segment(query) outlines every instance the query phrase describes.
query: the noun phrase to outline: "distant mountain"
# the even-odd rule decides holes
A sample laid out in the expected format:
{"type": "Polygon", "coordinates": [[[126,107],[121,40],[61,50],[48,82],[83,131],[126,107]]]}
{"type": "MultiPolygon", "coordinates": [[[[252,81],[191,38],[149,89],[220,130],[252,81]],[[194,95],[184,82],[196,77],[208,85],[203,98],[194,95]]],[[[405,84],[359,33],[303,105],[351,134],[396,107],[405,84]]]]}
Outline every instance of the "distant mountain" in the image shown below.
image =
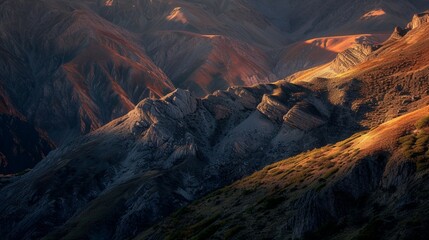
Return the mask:
{"type": "Polygon", "coordinates": [[[100,17],[89,9],[77,3],[65,3],[68,1],[1,1],[0,27],[2,31],[0,38],[0,88],[10,101],[9,107],[26,117],[29,122],[48,132],[50,137],[59,143],[64,142],[70,135],[74,136],[91,131],[132,109],[137,102],[151,94],[161,96],[173,90],[174,86],[163,72],[146,55],[142,47],[135,42],[135,37],[100,17]]]}
{"type": "Polygon", "coordinates": [[[343,49],[352,44],[350,33],[360,36],[379,36],[389,30],[395,25],[403,25],[412,14],[429,5],[416,1],[353,1],[349,3],[334,1],[313,1],[310,5],[304,2],[271,0],[266,2],[247,0],[226,1],[222,0],[199,1],[195,0],[126,0],[122,1],[112,0],[47,0],[34,2],[21,0],[1,0],[0,5],[2,34],[0,38],[0,90],[11,101],[9,107],[26,117],[29,123],[47,132],[56,144],[61,144],[76,136],[89,132],[133,109],[134,105],[144,98],[151,96],[161,97],[178,87],[191,90],[196,96],[203,96],[215,91],[237,85],[249,86],[260,83],[268,83],[300,70],[331,61],[335,56],[335,52],[325,46],[304,43],[316,37],[344,36],[343,49]]]}
{"type": "MultiPolygon", "coordinates": [[[[107,19],[133,32],[140,33],[142,41],[154,49],[150,54],[178,87],[189,89],[201,96],[213,90],[213,85],[222,90],[238,82],[248,86],[255,81],[263,83],[268,79],[283,78],[292,73],[328,62],[335,57],[335,53],[322,47],[327,53],[318,58],[312,58],[320,52],[310,45],[298,50],[292,45],[302,43],[314,38],[340,36],[344,37],[387,34],[394,26],[404,26],[414,13],[423,11],[429,8],[429,4],[421,1],[393,0],[363,1],[359,0],[348,1],[328,0],[299,1],[289,0],[270,0],[266,1],[246,0],[209,0],[205,1],[191,0],[178,0],[174,1],[156,0],[117,1],[113,0],[106,4],[101,1],[94,9],[107,19]],[[249,65],[247,58],[243,59],[245,68],[249,73],[237,76],[233,71],[243,68],[241,64],[235,69],[227,58],[213,59],[212,55],[206,54],[212,49],[218,53],[217,43],[211,43],[219,38],[206,39],[207,35],[222,36],[232,42],[252,46],[244,50],[247,55],[256,52],[260,56],[256,65],[249,65]],[[184,52],[192,59],[178,62],[177,51],[182,57],[184,52]],[[195,78],[203,73],[205,86],[195,78]],[[184,32],[186,33],[187,44],[183,44],[184,32]],[[220,74],[212,74],[214,70],[218,70],[220,74]],[[213,66],[207,70],[207,64],[213,66]],[[255,80],[249,82],[250,77],[255,80]],[[182,34],[176,34],[179,30],[182,34]],[[269,66],[269,68],[259,66],[269,66]]],[[[236,52],[225,51],[236,59],[244,55],[236,52]]],[[[354,41],[346,41],[349,45],[343,47],[348,48],[354,41]]]]}
{"type": "MultiPolygon", "coordinates": [[[[0,234],[10,239],[29,239],[33,238],[62,239],[102,238],[113,239],[131,238],[167,216],[177,209],[274,162],[308,150],[344,139],[366,127],[375,127],[386,121],[419,109],[418,116],[423,118],[429,104],[427,58],[429,51],[427,17],[425,13],[415,16],[409,28],[396,30],[390,39],[381,46],[368,45],[364,43],[339,54],[334,62],[321,67],[337,66],[330,76],[318,77],[315,70],[309,71],[317,77],[306,78],[304,74],[298,74],[296,78],[248,87],[232,87],[224,91],[217,91],[203,98],[197,98],[189,91],[178,89],[160,99],[145,99],[126,115],[54,151],[31,171],[0,190],[0,224],[5,227],[0,229],[0,234]]],[[[322,220],[309,215],[308,221],[314,222],[296,224],[294,236],[317,229],[322,220]]],[[[389,135],[382,137],[372,135],[397,122],[392,122],[359,139],[371,143],[368,138],[379,139],[385,144],[396,143],[396,134],[389,140],[389,135]]],[[[377,153],[369,156],[370,162],[364,162],[364,168],[378,158],[387,162],[390,156],[388,151],[385,155],[377,153]]],[[[378,176],[385,169],[376,164],[373,176],[378,176]]],[[[413,117],[402,126],[409,126],[417,121],[417,117],[413,117]]],[[[319,208],[310,208],[313,202],[303,199],[302,204],[309,204],[309,212],[319,208]]],[[[336,172],[326,171],[326,187],[330,184],[328,177],[336,172]]],[[[299,187],[304,187],[297,177],[291,181],[299,187]]],[[[358,193],[367,193],[358,188],[358,193]]],[[[368,182],[375,184],[372,177],[368,182]]]]}

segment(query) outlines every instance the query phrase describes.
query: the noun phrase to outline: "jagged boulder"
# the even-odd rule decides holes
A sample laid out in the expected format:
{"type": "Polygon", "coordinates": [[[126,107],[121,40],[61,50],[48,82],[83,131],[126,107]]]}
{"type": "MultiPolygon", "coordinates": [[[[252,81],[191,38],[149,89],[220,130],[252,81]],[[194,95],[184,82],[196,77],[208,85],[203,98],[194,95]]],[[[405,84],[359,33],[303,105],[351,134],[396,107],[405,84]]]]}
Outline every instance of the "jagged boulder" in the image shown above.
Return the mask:
{"type": "Polygon", "coordinates": [[[319,127],[323,125],[327,122],[327,116],[314,105],[311,103],[303,101],[297,104],[288,111],[288,113],[284,115],[283,119],[285,123],[293,127],[306,131],[319,127]]]}
{"type": "Polygon", "coordinates": [[[257,107],[258,110],[267,117],[272,120],[275,121],[281,122],[283,118],[283,117],[290,109],[290,108],[276,99],[272,96],[268,95],[264,95],[261,102],[257,107]]]}

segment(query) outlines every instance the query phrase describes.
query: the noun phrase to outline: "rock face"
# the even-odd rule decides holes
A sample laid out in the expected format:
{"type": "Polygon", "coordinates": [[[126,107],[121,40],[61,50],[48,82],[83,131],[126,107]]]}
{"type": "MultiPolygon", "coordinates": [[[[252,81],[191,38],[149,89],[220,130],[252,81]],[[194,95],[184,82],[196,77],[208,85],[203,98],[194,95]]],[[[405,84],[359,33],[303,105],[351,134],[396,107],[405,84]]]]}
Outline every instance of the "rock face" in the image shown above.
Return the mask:
{"type": "Polygon", "coordinates": [[[20,1],[2,1],[0,48],[0,87],[8,97],[11,106],[37,128],[44,129],[56,142],[61,143],[71,136],[79,135],[93,130],[133,109],[135,103],[151,94],[161,96],[173,90],[174,86],[163,72],[146,55],[142,47],[135,43],[135,37],[110,23],[79,3],[66,3],[62,1],[45,1],[31,2],[19,0],[20,1]]]}
{"type": "Polygon", "coordinates": [[[268,83],[278,79],[272,72],[272,61],[267,53],[259,48],[230,37],[219,35],[206,35],[184,32],[163,32],[155,34],[152,39],[147,39],[148,43],[147,47],[148,53],[153,58],[155,63],[163,69],[172,80],[176,87],[188,89],[198,96],[204,96],[216,90],[223,90],[235,85],[250,86],[260,83],[268,83]]]}
{"type": "Polygon", "coordinates": [[[412,30],[413,29],[420,27],[421,25],[429,23],[429,11],[418,14],[415,14],[413,17],[412,21],[407,25],[407,28],[412,30]]]}
{"type": "MultiPolygon", "coordinates": [[[[296,128],[306,131],[319,127],[325,124],[327,119],[329,118],[329,112],[325,109],[320,110],[314,105],[307,102],[303,102],[296,105],[289,111],[284,115],[283,120],[289,125],[296,128]]],[[[319,106],[323,108],[323,104],[318,104],[319,106]]]]}
{"type": "Polygon", "coordinates": [[[261,102],[257,107],[258,110],[267,117],[275,121],[279,121],[283,120],[283,115],[287,113],[290,109],[289,107],[284,105],[275,98],[268,95],[264,95],[261,102]]]}
{"type": "Polygon", "coordinates": [[[394,30],[390,37],[386,43],[391,43],[389,42],[395,41],[403,37],[410,31],[418,28],[425,24],[429,23],[429,12],[427,11],[422,13],[414,15],[411,22],[409,22],[405,28],[397,27],[394,30]]]}
{"type": "Polygon", "coordinates": [[[32,125],[18,117],[5,114],[0,114],[0,174],[9,174],[18,173],[31,168],[37,164],[41,160],[55,147],[46,136],[35,129],[34,129],[32,125]]]}
{"type": "Polygon", "coordinates": [[[252,238],[257,239],[365,239],[370,236],[379,239],[404,238],[420,238],[428,233],[426,226],[429,220],[426,213],[429,208],[429,199],[427,182],[429,153],[425,153],[429,148],[429,126],[416,128],[415,123],[429,117],[429,107],[427,106],[414,112],[386,123],[368,132],[357,134],[347,140],[293,157],[268,166],[261,170],[229,186],[219,190],[182,209],[162,222],[142,233],[135,239],[160,239],[172,237],[176,239],[188,239],[201,236],[214,239],[227,236],[236,239],[252,238]],[[421,149],[407,156],[404,146],[408,146],[405,140],[414,138],[418,138],[412,148],[420,144],[421,149]],[[409,222],[418,221],[412,228],[409,222]]]}
{"type": "MultiPolygon", "coordinates": [[[[237,87],[217,92],[202,99],[197,99],[188,91],[178,89],[159,100],[146,99],[136,105],[134,110],[90,134],[54,151],[32,171],[1,190],[0,203],[19,201],[21,206],[14,207],[4,204],[0,205],[2,227],[1,234],[10,239],[16,238],[23,239],[43,237],[51,231],[53,226],[61,227],[48,237],[56,239],[73,236],[77,238],[96,236],[104,238],[121,239],[131,237],[137,232],[169,214],[176,209],[202,196],[212,190],[225,185],[248,174],[277,159],[317,146],[338,136],[328,130],[331,120],[326,119],[324,125],[310,131],[294,127],[282,121],[283,112],[263,111],[276,104],[290,108],[313,103],[312,107],[299,107],[300,114],[315,115],[314,107],[322,114],[333,112],[333,107],[322,98],[318,98],[302,87],[283,82],[277,84],[259,85],[251,88],[237,87]],[[102,202],[109,202],[107,210],[102,202]],[[14,229],[7,232],[3,229],[14,229]],[[86,221],[87,216],[92,220],[86,221]]],[[[351,118],[348,123],[353,124],[351,118]]]]}
{"type": "Polygon", "coordinates": [[[361,43],[362,44],[357,44],[350,48],[338,54],[334,60],[332,65],[331,67],[335,72],[339,73],[344,72],[361,63],[367,60],[368,56],[380,47],[380,45],[373,44],[361,43]]]}
{"type": "MultiPolygon", "coordinates": [[[[427,54],[415,55],[417,48],[424,53],[429,52],[419,40],[400,43],[390,46],[395,49],[408,49],[404,56],[413,58],[396,60],[389,55],[357,65],[367,67],[356,75],[330,81],[310,82],[305,87],[283,81],[249,87],[232,87],[198,99],[189,91],[177,89],[170,94],[165,93],[172,88],[171,83],[134,41],[127,41],[133,36],[92,13],[85,2],[55,5],[56,1],[42,1],[28,7],[28,1],[2,1],[4,9],[23,9],[22,22],[31,36],[14,32],[9,17],[17,12],[11,11],[0,17],[8,23],[1,27],[13,33],[3,41],[8,44],[0,57],[9,58],[12,65],[1,64],[2,69],[9,74],[1,77],[1,87],[8,94],[0,94],[4,110],[13,105],[33,122],[56,127],[50,135],[55,135],[55,129],[77,127],[78,131],[94,129],[97,119],[109,119],[128,108],[132,111],[85,136],[81,137],[54,151],[32,171],[0,190],[0,235],[6,239],[65,238],[128,239],[165,217],[175,210],[272,162],[344,137],[357,129],[358,123],[381,121],[390,116],[382,107],[400,101],[407,105],[404,112],[425,103],[426,97],[420,97],[427,89],[427,74],[421,64],[427,64],[427,54]],[[51,44],[34,47],[29,39],[47,38],[52,41],[51,36],[56,36],[51,44]],[[63,61],[45,61],[46,53],[53,49],[63,61]],[[405,102],[396,96],[407,94],[412,89],[416,102],[405,102]],[[134,100],[149,94],[166,95],[160,99],[146,98],[134,106],[134,100]],[[50,26],[49,31],[34,26],[35,22],[50,26]],[[47,3],[54,4],[56,11],[45,11],[47,3]],[[64,34],[59,37],[50,31],[57,28],[64,34]],[[28,67],[29,71],[19,71],[20,63],[28,67]],[[28,93],[31,98],[21,98],[18,93],[28,93]],[[398,86],[392,87],[393,79],[398,86]]],[[[143,1],[154,5],[139,5],[138,1],[120,1],[127,4],[125,9],[110,9],[111,6],[121,6],[118,1],[108,1],[101,8],[107,10],[105,17],[131,30],[139,29],[127,25],[127,18],[120,24],[115,16],[131,16],[135,23],[152,33],[151,25],[145,25],[153,18],[152,25],[160,20],[154,16],[134,14],[128,7],[142,11],[149,7],[161,8],[161,24],[167,32],[171,26],[180,27],[182,31],[195,32],[221,30],[224,25],[201,26],[201,10],[211,9],[210,23],[217,23],[215,16],[225,17],[223,11],[234,16],[244,16],[247,22],[260,26],[254,31],[244,31],[238,18],[229,17],[230,22],[240,23],[227,31],[234,35],[220,40],[236,44],[232,49],[256,49],[237,42],[233,38],[242,40],[251,33],[259,33],[257,38],[246,44],[253,45],[267,37],[260,33],[270,33],[272,28],[261,15],[256,18],[245,11],[237,15],[229,1],[210,2],[212,9],[200,1],[195,5],[181,1],[143,1]],[[172,2],[182,4],[171,9],[172,2]]],[[[365,156],[362,167],[344,169],[353,179],[358,178],[357,184],[341,178],[339,187],[358,199],[377,186],[367,184],[379,179],[386,159],[378,154],[365,156]]],[[[325,213],[335,214],[337,206],[316,207],[312,192],[290,206],[305,206],[298,216],[309,216],[308,220],[297,217],[288,219],[291,226],[298,226],[292,236],[298,236],[319,226],[325,213]]],[[[294,177],[301,184],[301,167],[308,170],[307,165],[293,165],[294,177]]],[[[333,163],[327,165],[325,180],[336,173],[333,163]]],[[[337,193],[330,188],[331,192],[320,195],[322,200],[329,200],[337,193]]],[[[307,185],[287,185],[291,192],[307,185]]],[[[321,158],[313,166],[325,165],[329,160],[321,158]]],[[[279,199],[270,199],[265,207],[271,208],[279,199]]],[[[414,31],[422,36],[427,40],[427,31],[414,31]]],[[[256,62],[252,60],[245,63],[246,67],[256,62]]],[[[235,56],[250,56],[247,52],[235,56]]],[[[321,176],[316,168],[314,176],[321,176]]],[[[175,59],[182,54],[172,54],[175,59]]],[[[381,50],[390,51],[384,45],[381,50]]],[[[220,62],[228,61],[223,56],[220,62]]],[[[340,205],[349,199],[339,201],[340,205]]]]}
{"type": "Polygon", "coordinates": [[[416,9],[422,8],[427,4],[407,1],[383,1],[379,4],[357,1],[349,5],[336,1],[314,1],[310,9],[307,4],[294,1],[272,1],[262,4],[252,0],[227,1],[211,0],[207,1],[183,0],[172,1],[162,0],[155,1],[143,0],[123,1],[49,0],[36,2],[4,0],[2,4],[0,48],[0,79],[2,95],[7,95],[14,109],[36,127],[46,131],[55,142],[60,144],[80,134],[89,132],[126,113],[146,96],[163,96],[178,87],[191,90],[198,96],[203,96],[214,91],[236,85],[251,85],[270,82],[290,73],[332,60],[336,54],[325,54],[313,61],[314,54],[302,54],[305,50],[293,48],[290,44],[317,36],[341,35],[370,32],[385,32],[392,24],[399,25],[416,9]],[[360,17],[381,6],[385,15],[360,20],[360,17]],[[283,59],[296,59],[296,65],[284,64],[283,59]],[[312,22],[319,23],[311,30],[312,22]],[[343,31],[349,28],[356,32],[343,31]],[[337,7],[342,10],[331,11],[337,7]]]}

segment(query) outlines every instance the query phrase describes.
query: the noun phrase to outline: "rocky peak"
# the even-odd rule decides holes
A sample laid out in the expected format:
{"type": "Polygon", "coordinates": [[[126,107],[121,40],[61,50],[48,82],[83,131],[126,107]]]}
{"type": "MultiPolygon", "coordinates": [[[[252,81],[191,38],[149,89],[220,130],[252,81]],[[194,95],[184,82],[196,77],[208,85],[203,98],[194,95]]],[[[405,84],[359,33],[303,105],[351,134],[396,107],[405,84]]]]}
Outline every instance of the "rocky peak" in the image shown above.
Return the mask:
{"type": "Polygon", "coordinates": [[[333,70],[339,73],[343,72],[349,69],[366,60],[370,54],[379,48],[380,46],[379,44],[373,43],[364,42],[362,43],[358,43],[356,44],[352,47],[338,54],[336,58],[333,62],[332,67],[333,70]]]}
{"type": "Polygon", "coordinates": [[[412,21],[404,28],[399,27],[395,27],[394,31],[390,37],[387,42],[396,40],[401,38],[406,35],[409,31],[420,27],[420,26],[424,24],[429,23],[429,11],[427,11],[414,15],[412,21]]]}
{"type": "Polygon", "coordinates": [[[424,24],[429,23],[429,11],[425,11],[425,12],[417,14],[414,15],[412,21],[407,25],[407,29],[409,29],[411,30],[419,27],[424,24]]]}

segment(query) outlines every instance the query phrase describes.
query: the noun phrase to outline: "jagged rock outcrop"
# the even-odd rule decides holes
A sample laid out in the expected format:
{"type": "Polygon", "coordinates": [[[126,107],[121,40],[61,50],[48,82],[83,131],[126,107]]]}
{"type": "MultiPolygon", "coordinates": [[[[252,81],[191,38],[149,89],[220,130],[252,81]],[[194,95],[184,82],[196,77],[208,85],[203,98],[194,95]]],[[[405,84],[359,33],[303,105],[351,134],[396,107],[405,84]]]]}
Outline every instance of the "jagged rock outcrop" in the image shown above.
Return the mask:
{"type": "Polygon", "coordinates": [[[139,235],[136,239],[160,239],[172,237],[176,239],[187,239],[202,236],[215,239],[224,237],[262,239],[365,239],[374,237],[378,239],[407,238],[423,239],[429,233],[426,225],[429,221],[427,214],[429,207],[428,181],[427,176],[429,169],[429,153],[425,153],[429,148],[429,121],[421,128],[415,123],[429,118],[429,107],[426,106],[405,116],[395,119],[367,132],[359,133],[344,141],[307,152],[271,165],[227,187],[221,189],[191,204],[139,235]],[[414,139],[410,144],[409,139],[414,139]]]}
{"type": "Polygon", "coordinates": [[[62,143],[75,136],[89,132],[128,112],[143,98],[151,96],[162,96],[173,90],[174,86],[165,74],[156,66],[137,42],[135,36],[112,24],[96,14],[79,1],[40,1],[32,2],[20,0],[14,1],[5,0],[1,2],[0,27],[3,33],[0,37],[0,88],[8,98],[8,106],[18,112],[37,128],[45,130],[55,142],[62,143]]]}
{"type": "MultiPolygon", "coordinates": [[[[324,100],[315,96],[305,88],[284,82],[273,84],[259,85],[252,87],[236,87],[199,99],[188,91],[178,89],[160,99],[145,99],[138,104],[133,111],[86,136],[76,140],[69,145],[55,150],[31,172],[1,190],[0,199],[2,203],[13,201],[21,202],[23,207],[11,207],[0,203],[2,229],[14,229],[13,231],[1,232],[7,238],[39,238],[49,233],[54,225],[60,228],[49,237],[57,239],[77,233],[76,237],[100,236],[104,238],[121,239],[131,237],[143,228],[166,216],[176,209],[202,196],[212,190],[244,176],[279,158],[314,147],[338,136],[329,132],[329,120],[325,121],[325,127],[305,131],[269,117],[261,113],[257,108],[267,103],[266,99],[277,99],[277,104],[292,107],[310,101],[322,114],[329,113],[334,109],[324,100]],[[102,202],[110,202],[110,209],[104,209],[102,202]],[[85,216],[91,216],[92,221],[84,222],[85,216]],[[29,201],[33,204],[25,206],[29,201]]],[[[300,108],[301,114],[314,114],[311,108],[300,108]]],[[[354,124],[350,118],[349,124],[354,124]]]]}
{"type": "Polygon", "coordinates": [[[394,31],[386,42],[387,43],[397,40],[403,37],[411,30],[418,28],[423,25],[429,23],[429,12],[427,11],[422,13],[416,14],[414,15],[411,22],[407,24],[408,25],[404,28],[399,27],[395,27],[394,31]]]}
{"type": "Polygon", "coordinates": [[[4,0],[2,4],[1,25],[3,34],[0,40],[0,76],[2,87],[15,107],[31,123],[44,130],[58,143],[64,142],[73,137],[93,130],[133,109],[134,105],[145,97],[156,95],[163,96],[177,87],[189,89],[199,96],[234,85],[249,85],[276,80],[277,73],[288,73],[331,60],[335,54],[328,54],[312,62],[312,53],[301,59],[302,54],[293,52],[291,59],[299,59],[297,66],[276,64],[280,50],[291,43],[311,38],[315,35],[321,36],[354,34],[340,29],[354,29],[349,25],[358,24],[359,33],[384,31],[387,25],[401,23],[414,7],[421,9],[423,5],[401,1],[389,2],[393,9],[402,9],[395,12],[389,8],[385,9],[386,16],[363,21],[357,20],[370,8],[380,6],[356,1],[351,4],[340,4],[336,1],[315,1],[313,7],[319,10],[315,16],[305,3],[291,1],[262,4],[251,0],[239,1],[153,1],[146,0],[130,1],[84,1],[49,0],[36,2],[4,0]],[[333,6],[341,9],[329,15],[333,6]],[[278,26],[279,21],[289,26],[285,28],[278,26]],[[301,13],[312,13],[310,18],[301,13]],[[282,71],[285,66],[293,71],[282,71]],[[311,28],[313,21],[319,24],[311,28]],[[291,12],[292,7],[299,10],[291,12]],[[292,25],[302,27],[288,28],[292,25]]]}
{"type": "Polygon", "coordinates": [[[357,44],[350,48],[338,54],[331,64],[331,67],[334,71],[339,73],[344,72],[361,63],[365,61],[371,54],[372,53],[380,47],[380,45],[361,43],[362,44],[357,44]]]}
{"type": "Polygon", "coordinates": [[[414,15],[412,20],[407,26],[407,28],[411,30],[419,27],[424,24],[425,24],[429,23],[429,11],[428,11],[426,12],[425,12],[417,14],[414,15]]]}
{"type": "Polygon", "coordinates": [[[275,121],[280,121],[283,119],[283,115],[287,113],[290,109],[288,106],[286,106],[277,100],[276,98],[269,95],[264,95],[261,102],[257,107],[259,111],[270,119],[274,120],[275,121]]]}
{"type": "MultiPolygon", "coordinates": [[[[326,123],[329,116],[329,111],[326,109],[320,110],[314,105],[308,102],[302,102],[297,104],[284,115],[283,119],[285,123],[293,127],[306,131],[322,126],[326,123]]],[[[323,107],[323,104],[317,104],[321,107],[323,107]]]]}
{"type": "Polygon", "coordinates": [[[405,27],[405,29],[400,27],[395,27],[394,31],[391,35],[387,41],[388,42],[397,40],[403,37],[408,31],[405,27]]]}

